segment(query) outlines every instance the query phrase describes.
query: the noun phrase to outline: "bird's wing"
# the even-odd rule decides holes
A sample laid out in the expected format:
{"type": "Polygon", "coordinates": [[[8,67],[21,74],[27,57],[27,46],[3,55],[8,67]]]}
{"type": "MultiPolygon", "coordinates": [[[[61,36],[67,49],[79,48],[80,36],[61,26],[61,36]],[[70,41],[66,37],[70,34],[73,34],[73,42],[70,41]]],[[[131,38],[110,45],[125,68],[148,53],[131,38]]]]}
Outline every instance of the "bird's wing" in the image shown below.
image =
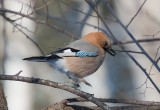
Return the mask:
{"type": "Polygon", "coordinates": [[[72,48],[83,51],[92,52],[96,52],[100,51],[99,48],[94,45],[83,39],[81,39],[73,42],[69,45],[67,46],[71,48],[72,48]]]}
{"type": "Polygon", "coordinates": [[[67,47],[66,48],[62,48],[50,53],[51,54],[46,55],[49,56],[55,56],[56,55],[60,57],[67,56],[75,56],[75,53],[79,51],[81,51],[76,49],[75,49],[67,47]]]}
{"type": "Polygon", "coordinates": [[[84,51],[69,47],[65,47],[67,48],[63,48],[53,52],[47,55],[47,57],[51,57],[54,56],[55,58],[55,54],[57,57],[89,57],[87,56],[94,57],[98,55],[98,53],[96,52],[92,52],[84,51]]]}

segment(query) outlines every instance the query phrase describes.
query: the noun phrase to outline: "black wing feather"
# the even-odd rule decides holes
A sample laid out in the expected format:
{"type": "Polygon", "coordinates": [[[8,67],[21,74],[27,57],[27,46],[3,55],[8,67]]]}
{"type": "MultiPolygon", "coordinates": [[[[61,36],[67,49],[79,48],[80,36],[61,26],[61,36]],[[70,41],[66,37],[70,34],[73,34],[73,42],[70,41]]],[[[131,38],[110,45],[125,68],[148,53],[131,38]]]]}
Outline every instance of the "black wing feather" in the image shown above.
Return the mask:
{"type": "Polygon", "coordinates": [[[80,51],[80,50],[68,47],[64,48],[62,48],[50,53],[51,54],[47,54],[49,55],[58,53],[62,53],[66,50],[69,49],[73,52],[77,52],[80,51]]]}

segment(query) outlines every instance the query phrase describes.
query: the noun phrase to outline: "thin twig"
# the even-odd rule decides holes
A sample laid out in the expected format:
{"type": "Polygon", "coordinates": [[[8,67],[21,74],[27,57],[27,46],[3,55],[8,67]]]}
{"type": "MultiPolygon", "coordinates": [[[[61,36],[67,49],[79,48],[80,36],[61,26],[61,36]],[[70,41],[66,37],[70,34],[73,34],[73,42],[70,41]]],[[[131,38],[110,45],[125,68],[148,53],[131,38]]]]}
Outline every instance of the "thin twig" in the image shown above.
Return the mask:
{"type": "Polygon", "coordinates": [[[19,72],[14,75],[19,76],[20,74],[21,72],[22,74],[22,70],[19,71],[19,72]]]}
{"type": "MultiPolygon", "coordinates": [[[[61,2],[62,2],[67,6],[76,11],[86,15],[88,13],[86,13],[81,10],[79,10],[71,6],[65,2],[63,1],[65,0],[61,0],[61,2]]],[[[103,19],[114,22],[116,23],[117,21],[110,19],[102,17],[103,19]]],[[[94,17],[98,18],[96,17],[99,17],[94,15],[89,15],[89,16],[94,17]]]]}
{"type": "Polygon", "coordinates": [[[40,10],[46,7],[47,4],[47,6],[51,4],[54,0],[51,0],[46,3],[46,4],[34,9],[34,11],[40,10]]]}
{"type": "MultiPolygon", "coordinates": [[[[98,5],[100,3],[100,0],[99,0],[95,3],[95,5],[93,5],[93,9],[91,8],[88,9],[87,13],[85,14],[85,16],[81,22],[83,23],[81,24],[80,31],[79,31],[79,34],[81,36],[82,31],[83,30],[85,25],[87,25],[88,23],[86,23],[89,18],[91,16],[91,14],[93,12],[93,10],[97,4],[98,5]]],[[[99,26],[98,27],[96,27],[99,30],[99,26]]],[[[88,26],[91,26],[91,25],[88,25],[88,26]]],[[[94,28],[95,28],[95,27],[94,28]]]]}
{"type": "MultiPolygon", "coordinates": [[[[155,38],[153,39],[141,39],[137,40],[137,42],[142,43],[156,42],[159,42],[160,40],[160,38],[155,38]]],[[[126,41],[124,42],[120,42],[116,43],[118,42],[113,42],[112,45],[125,44],[136,43],[133,41],[126,41]]]]}
{"type": "MultiPolygon", "coordinates": [[[[106,31],[104,29],[94,25],[88,23],[85,21],[89,18],[85,18],[81,21],[77,21],[72,19],[73,20],[69,19],[66,19],[55,16],[51,15],[48,15],[49,19],[63,21],[61,22],[65,22],[63,23],[67,22],[79,24],[81,24],[81,26],[87,25],[88,26],[92,27],[101,31],[105,33],[106,31]],[[84,21],[84,19],[85,19],[85,20],[84,21]]],[[[36,13],[42,16],[46,17],[47,16],[46,13],[45,13],[41,11],[36,11],[36,13]]],[[[82,31],[81,27],[80,26],[80,31],[82,31]]],[[[77,34],[80,36],[81,36],[81,34],[77,34]]],[[[89,12],[91,11],[89,11],[88,14],[91,14],[89,12]]],[[[86,16],[87,16],[87,15],[86,14],[86,16]]]]}
{"type": "MultiPolygon", "coordinates": [[[[97,15],[101,20],[105,26],[106,28],[109,32],[115,41],[115,39],[116,39],[113,34],[112,32],[104,20],[100,15],[95,8],[93,8],[92,4],[89,2],[91,1],[85,0],[88,5],[95,11],[97,15]]],[[[108,35],[109,34],[105,31],[104,33],[108,35]]]]}
{"type": "Polygon", "coordinates": [[[127,23],[126,28],[128,28],[128,27],[132,22],[138,14],[146,2],[148,0],[144,0],[144,1],[136,13],[132,18],[128,24],[127,23]]]}
{"type": "MultiPolygon", "coordinates": [[[[157,57],[160,47],[160,46],[159,46],[156,53],[154,60],[156,61],[157,57]]],[[[149,74],[151,74],[151,71],[153,67],[153,64],[152,64],[150,69],[149,74]]]]}
{"type": "MultiPolygon", "coordinates": [[[[3,42],[2,40],[3,44],[3,46],[1,43],[1,45],[3,48],[1,52],[2,56],[3,57],[1,61],[2,65],[2,70],[4,74],[6,74],[5,67],[5,63],[7,54],[6,50],[7,51],[6,45],[7,47],[8,43],[7,45],[8,41],[8,38],[7,40],[6,31],[7,31],[6,28],[7,30],[6,26],[7,27],[5,19],[6,18],[2,19],[2,28],[1,26],[2,32],[2,37],[1,35],[3,42]]],[[[0,0],[2,1],[0,2],[3,9],[4,7],[4,0],[0,0]]],[[[2,15],[6,16],[5,13],[2,13],[2,15]]]]}
{"type": "Polygon", "coordinates": [[[159,32],[160,34],[160,31],[156,32],[155,34],[151,35],[143,35],[146,36],[152,36],[154,40],[155,38],[155,37],[159,32]]]}
{"type": "Polygon", "coordinates": [[[49,11],[47,3],[43,0],[42,1],[45,5],[47,17],[46,18],[46,23],[48,20],[49,11]]]}
{"type": "MultiPolygon", "coordinates": [[[[97,1],[101,2],[99,1],[101,0],[95,0],[95,11],[96,9],[98,14],[99,13],[98,8],[97,4],[98,5],[96,2],[97,1]]],[[[99,17],[97,17],[97,21],[98,27],[99,27],[100,21],[99,22],[99,17]]],[[[98,33],[99,31],[99,30],[98,28],[98,33]]]]}
{"type": "Polygon", "coordinates": [[[38,49],[42,55],[45,55],[41,48],[40,47],[37,43],[38,42],[36,42],[29,36],[22,30],[17,27],[17,25],[16,25],[12,22],[10,22],[11,24],[23,34],[27,37],[26,38],[30,40],[38,49]]]}
{"type": "Polygon", "coordinates": [[[160,90],[157,86],[149,75],[146,71],[147,70],[143,68],[138,62],[138,61],[135,60],[133,56],[128,53],[125,54],[129,54],[128,55],[135,63],[145,74],[150,81],[158,92],[160,95],[160,90]]]}
{"type": "Polygon", "coordinates": [[[159,57],[156,62],[158,65],[159,60],[160,62],[160,57],[159,57]]]}
{"type": "Polygon", "coordinates": [[[121,52],[127,52],[132,53],[143,54],[142,52],[133,51],[129,50],[124,50],[126,51],[122,50],[118,50],[114,49],[114,51],[121,52]]]}
{"type": "Polygon", "coordinates": [[[13,22],[13,19],[12,21],[9,17],[8,19],[5,15],[2,15],[7,21],[11,23],[14,27],[15,28],[17,29],[27,37],[25,38],[27,38],[38,48],[42,55],[44,55],[44,54],[39,45],[30,37],[22,30],[17,26],[17,23],[13,22]]]}
{"type": "MultiPolygon", "coordinates": [[[[2,8],[0,8],[0,12],[2,12],[5,13],[3,12],[13,13],[19,15],[23,17],[25,17],[37,23],[43,24],[47,25],[52,28],[63,33],[76,39],[80,38],[67,31],[65,31],[65,30],[58,27],[45,21],[39,20],[36,19],[36,18],[29,16],[25,14],[10,10],[2,8]]],[[[15,20],[12,20],[12,22],[15,22],[15,20]]],[[[3,14],[0,13],[0,14],[1,15],[3,14]]],[[[8,18],[7,16],[6,20],[8,18]]],[[[4,16],[3,15],[3,17],[4,17],[4,16]]]]}

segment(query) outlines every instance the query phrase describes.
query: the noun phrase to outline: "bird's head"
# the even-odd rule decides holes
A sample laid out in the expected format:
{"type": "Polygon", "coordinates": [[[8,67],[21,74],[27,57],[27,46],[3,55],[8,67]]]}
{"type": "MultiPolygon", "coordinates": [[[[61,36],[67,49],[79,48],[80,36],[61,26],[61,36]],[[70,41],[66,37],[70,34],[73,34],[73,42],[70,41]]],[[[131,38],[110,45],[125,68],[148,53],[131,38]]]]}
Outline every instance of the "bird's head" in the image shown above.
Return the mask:
{"type": "Polygon", "coordinates": [[[91,33],[90,33],[84,36],[83,39],[87,40],[89,42],[97,47],[105,53],[108,52],[110,55],[115,56],[116,55],[115,51],[111,48],[111,42],[107,35],[101,32],[93,32],[91,33]]]}

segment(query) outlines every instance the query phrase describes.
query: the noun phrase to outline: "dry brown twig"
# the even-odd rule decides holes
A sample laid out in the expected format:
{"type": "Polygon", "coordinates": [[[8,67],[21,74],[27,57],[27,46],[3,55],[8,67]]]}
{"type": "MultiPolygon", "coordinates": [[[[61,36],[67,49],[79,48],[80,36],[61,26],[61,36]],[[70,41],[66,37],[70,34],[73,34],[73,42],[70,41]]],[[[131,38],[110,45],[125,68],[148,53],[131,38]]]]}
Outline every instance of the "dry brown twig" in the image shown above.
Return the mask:
{"type": "MultiPolygon", "coordinates": [[[[11,80],[25,82],[30,83],[43,85],[55,88],[61,89],[72,93],[76,95],[81,96],[76,98],[66,99],[63,100],[59,103],[66,105],[67,103],[82,102],[90,101],[99,106],[100,108],[105,109],[110,109],[107,107],[104,108],[105,105],[103,104],[104,102],[107,103],[120,103],[127,104],[140,105],[144,107],[150,107],[155,106],[153,107],[158,107],[160,106],[160,102],[148,101],[129,100],[127,99],[112,99],[96,98],[94,97],[93,94],[86,93],[78,89],[73,88],[67,85],[66,85],[59,83],[51,81],[38,78],[30,77],[26,77],[20,76],[18,75],[22,72],[20,71],[19,71],[17,76],[17,74],[13,75],[1,75],[0,73],[0,80],[11,80]]],[[[136,106],[127,106],[132,108],[136,106]]],[[[120,108],[123,106],[119,106],[120,108]]],[[[113,107],[112,107],[113,109],[115,108],[113,107]]]]}
{"type": "Polygon", "coordinates": [[[51,81],[38,78],[30,77],[25,77],[17,75],[1,75],[0,73],[0,80],[11,80],[25,82],[30,83],[43,85],[48,86],[55,88],[58,88],[69,92],[79,96],[87,100],[92,102],[98,106],[103,109],[107,109],[108,110],[110,109],[109,106],[108,106],[103,102],[100,101],[91,94],[84,92],[78,89],[74,88],[70,86],[55,82],[51,81]]]}

